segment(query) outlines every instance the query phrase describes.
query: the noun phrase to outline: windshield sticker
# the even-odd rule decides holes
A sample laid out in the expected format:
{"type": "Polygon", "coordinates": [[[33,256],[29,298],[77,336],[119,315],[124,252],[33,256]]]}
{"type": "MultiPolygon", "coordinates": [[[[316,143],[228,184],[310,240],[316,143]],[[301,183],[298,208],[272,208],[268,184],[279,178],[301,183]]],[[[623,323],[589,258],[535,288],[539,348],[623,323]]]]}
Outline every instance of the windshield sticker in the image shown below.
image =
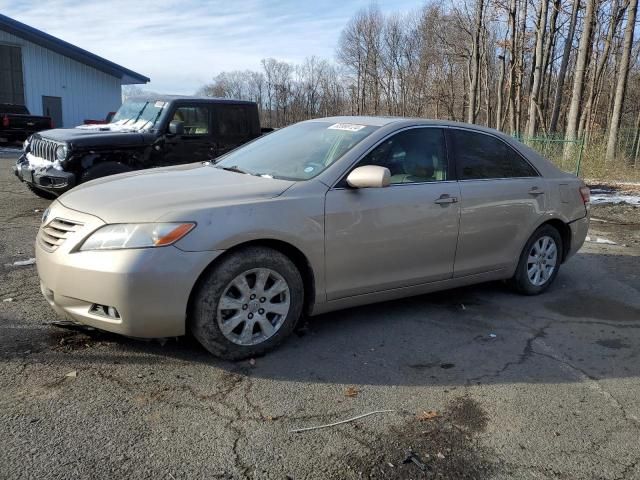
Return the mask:
{"type": "Polygon", "coordinates": [[[328,129],[341,130],[355,132],[359,131],[365,128],[367,126],[363,125],[344,123],[337,123],[328,127],[328,129]]]}
{"type": "Polygon", "coordinates": [[[166,104],[166,102],[162,101],[156,101],[154,105],[157,108],[163,108],[166,104]]]}

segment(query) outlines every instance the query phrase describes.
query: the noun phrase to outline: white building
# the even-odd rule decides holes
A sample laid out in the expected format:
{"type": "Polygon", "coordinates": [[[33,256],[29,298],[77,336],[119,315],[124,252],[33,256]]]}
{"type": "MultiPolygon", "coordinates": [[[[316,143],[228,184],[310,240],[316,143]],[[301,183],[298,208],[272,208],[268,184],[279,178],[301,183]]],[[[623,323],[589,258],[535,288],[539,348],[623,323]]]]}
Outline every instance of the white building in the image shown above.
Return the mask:
{"type": "Polygon", "coordinates": [[[55,127],[73,127],[81,124],[86,120],[105,119],[108,113],[116,111],[121,104],[121,85],[148,83],[150,79],[144,76],[36,29],[0,14],[0,103],[25,104],[32,114],[51,116],[55,127]]]}

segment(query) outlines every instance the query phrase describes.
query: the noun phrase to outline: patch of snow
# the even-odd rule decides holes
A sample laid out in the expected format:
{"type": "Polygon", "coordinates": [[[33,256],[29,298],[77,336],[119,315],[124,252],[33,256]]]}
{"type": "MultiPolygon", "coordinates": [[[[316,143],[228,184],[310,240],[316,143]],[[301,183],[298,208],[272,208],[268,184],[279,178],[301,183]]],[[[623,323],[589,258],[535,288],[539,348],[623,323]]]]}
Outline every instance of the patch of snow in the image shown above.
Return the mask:
{"type": "Polygon", "coordinates": [[[101,124],[81,125],[74,128],[85,130],[96,131],[126,132],[135,132],[144,131],[145,127],[152,122],[142,119],[134,123],[130,124],[125,123],[125,121],[115,122],[117,123],[101,124]]]}
{"type": "Polygon", "coordinates": [[[12,266],[25,266],[32,265],[36,263],[36,259],[32,257],[26,260],[22,260],[13,262],[12,266]]]}
{"type": "Polygon", "coordinates": [[[617,243],[608,239],[600,237],[595,237],[587,236],[585,239],[586,242],[602,244],[613,245],[617,245],[617,243]]]}
{"type": "Polygon", "coordinates": [[[604,193],[606,191],[599,189],[595,189],[591,191],[591,205],[616,204],[625,203],[636,206],[640,206],[640,195],[628,195],[624,194],[604,193]]]}
{"type": "Polygon", "coordinates": [[[53,161],[53,162],[31,154],[32,153],[27,153],[26,156],[30,170],[42,169],[46,169],[52,167],[58,170],[62,170],[62,168],[59,161],[53,161]]]}

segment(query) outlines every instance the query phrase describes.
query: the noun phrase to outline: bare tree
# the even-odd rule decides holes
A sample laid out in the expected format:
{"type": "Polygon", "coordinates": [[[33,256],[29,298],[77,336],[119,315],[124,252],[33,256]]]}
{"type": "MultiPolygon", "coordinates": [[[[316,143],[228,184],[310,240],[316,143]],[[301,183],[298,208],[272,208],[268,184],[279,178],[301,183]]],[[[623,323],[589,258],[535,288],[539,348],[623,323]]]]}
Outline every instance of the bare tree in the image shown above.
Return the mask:
{"type": "MultiPolygon", "coordinates": [[[[374,5],[359,11],[347,23],[339,40],[335,61],[313,57],[296,64],[269,58],[262,60],[258,71],[232,71],[218,73],[200,92],[208,95],[247,99],[256,101],[264,124],[277,127],[309,118],[342,114],[379,114],[444,118],[488,125],[515,134],[525,133],[530,137],[543,130],[565,135],[569,139],[584,138],[589,141],[606,143],[607,137],[616,138],[627,128],[637,128],[640,111],[640,39],[634,39],[629,21],[631,1],[637,7],[637,0],[465,0],[448,3],[437,0],[428,0],[424,6],[411,12],[384,14],[374,5]]],[[[640,152],[640,132],[624,144],[629,153],[640,152]]],[[[575,154],[570,145],[565,153],[575,154]]]]}
{"type": "MultiPolygon", "coordinates": [[[[577,135],[578,121],[581,107],[584,83],[585,74],[588,61],[588,56],[591,46],[592,38],[591,34],[595,17],[596,7],[598,0],[587,0],[583,29],[579,43],[578,54],[576,61],[573,86],[570,107],[567,119],[566,136],[567,140],[577,140],[577,135]]],[[[566,151],[568,156],[573,153],[573,148],[569,147],[566,151]]]]}
{"type": "Polygon", "coordinates": [[[564,90],[564,83],[571,53],[578,12],[580,5],[580,0],[573,0],[569,26],[567,35],[564,41],[563,55],[557,78],[549,130],[552,133],[556,132],[557,128],[564,90]]]}
{"type": "Polygon", "coordinates": [[[528,126],[527,133],[529,137],[533,137],[536,133],[537,119],[540,114],[539,97],[543,80],[544,54],[544,40],[546,32],[549,0],[541,0],[541,4],[537,22],[536,35],[535,60],[535,65],[533,73],[533,82],[530,94],[530,100],[528,126]]]}
{"type": "Polygon", "coordinates": [[[478,97],[480,69],[481,45],[481,35],[483,28],[484,6],[484,0],[476,0],[475,11],[475,16],[474,29],[470,62],[469,99],[467,118],[467,123],[475,123],[477,114],[476,109],[476,102],[478,97]]]}
{"type": "Polygon", "coordinates": [[[622,114],[622,107],[626,93],[630,62],[636,19],[638,0],[630,0],[628,10],[628,15],[623,44],[621,61],[616,84],[615,95],[607,144],[606,157],[607,162],[613,161],[616,154],[618,135],[622,114]]]}

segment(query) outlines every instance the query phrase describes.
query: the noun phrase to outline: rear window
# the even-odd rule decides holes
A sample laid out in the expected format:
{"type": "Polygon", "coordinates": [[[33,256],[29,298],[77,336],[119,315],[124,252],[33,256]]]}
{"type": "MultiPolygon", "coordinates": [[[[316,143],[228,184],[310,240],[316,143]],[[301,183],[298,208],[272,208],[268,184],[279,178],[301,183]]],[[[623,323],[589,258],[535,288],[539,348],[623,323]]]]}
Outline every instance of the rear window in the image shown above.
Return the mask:
{"type": "Polygon", "coordinates": [[[538,175],[531,165],[517,152],[504,142],[492,136],[465,130],[451,129],[451,133],[457,164],[458,176],[460,180],[502,178],[533,177],[538,175]]]}
{"type": "Polygon", "coordinates": [[[0,104],[0,113],[19,114],[29,114],[28,110],[25,105],[4,104],[0,104]]]}

